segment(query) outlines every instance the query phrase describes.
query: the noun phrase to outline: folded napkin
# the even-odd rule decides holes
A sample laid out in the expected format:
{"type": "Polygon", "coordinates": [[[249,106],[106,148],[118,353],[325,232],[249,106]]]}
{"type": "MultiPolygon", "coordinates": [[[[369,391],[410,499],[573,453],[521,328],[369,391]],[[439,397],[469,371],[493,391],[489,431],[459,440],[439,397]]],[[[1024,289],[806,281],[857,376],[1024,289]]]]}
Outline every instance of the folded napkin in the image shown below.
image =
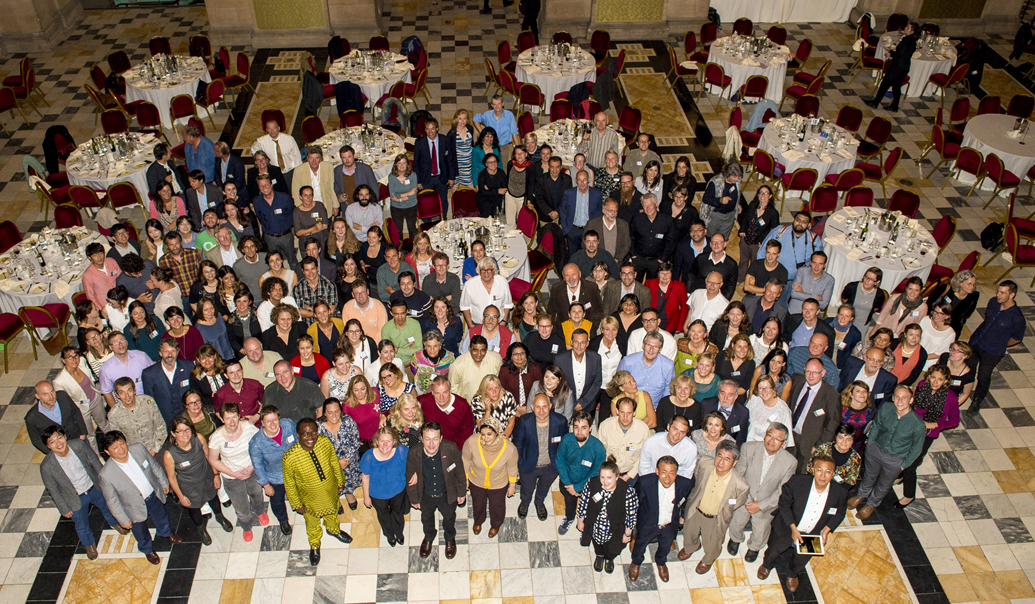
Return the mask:
{"type": "Polygon", "coordinates": [[[64,299],[70,291],[70,285],[66,280],[60,279],[53,283],[52,288],[52,293],[53,293],[60,298],[64,299]]]}
{"type": "Polygon", "coordinates": [[[13,285],[17,283],[17,280],[11,279],[2,279],[0,282],[0,291],[11,291],[13,285]]]}
{"type": "Polygon", "coordinates": [[[508,279],[510,274],[506,267],[500,267],[500,270],[501,276],[508,279]]]}
{"type": "Polygon", "coordinates": [[[824,244],[834,246],[839,246],[844,245],[845,239],[843,235],[837,235],[824,238],[824,244]]]}
{"type": "Polygon", "coordinates": [[[742,60],[742,65],[747,66],[753,66],[757,67],[761,65],[758,61],[757,61],[752,58],[748,57],[742,60]]]}
{"type": "Polygon", "coordinates": [[[833,222],[840,223],[845,221],[846,219],[844,215],[839,213],[837,213],[828,218],[833,222]]]}
{"type": "Polygon", "coordinates": [[[922,53],[919,51],[915,51],[912,57],[912,58],[917,59],[921,58],[922,57],[922,53]]]}
{"type": "Polygon", "coordinates": [[[789,150],[784,152],[783,153],[783,158],[787,161],[791,162],[800,160],[804,157],[804,153],[794,150],[789,150]]]}
{"type": "MultiPolygon", "coordinates": [[[[844,210],[850,217],[855,218],[861,216],[861,213],[854,208],[846,206],[844,210]]],[[[836,213],[835,216],[839,216],[836,213]]]]}
{"type": "Polygon", "coordinates": [[[522,235],[522,232],[518,229],[510,229],[506,234],[507,237],[516,237],[522,235]]]}
{"type": "Polygon", "coordinates": [[[405,143],[411,145],[415,143],[416,139],[413,137],[406,137],[404,140],[405,143]]]}
{"type": "Polygon", "coordinates": [[[25,291],[30,284],[30,282],[15,281],[12,285],[11,290],[21,292],[25,291]]]}
{"type": "Polygon", "coordinates": [[[685,61],[680,63],[680,67],[689,70],[698,71],[699,68],[696,62],[690,61],[685,61]]]}
{"type": "Polygon", "coordinates": [[[819,156],[821,161],[828,163],[832,161],[832,157],[829,154],[825,153],[821,153],[819,156]]]}
{"type": "Polygon", "coordinates": [[[853,261],[857,261],[861,256],[864,251],[858,248],[854,248],[848,252],[846,256],[848,260],[853,261]]]}
{"type": "Polygon", "coordinates": [[[845,149],[839,149],[835,152],[839,155],[840,155],[846,159],[851,159],[854,155],[849,151],[845,149]]]}
{"type": "Polygon", "coordinates": [[[938,61],[945,60],[947,59],[947,57],[941,54],[937,53],[934,56],[938,61]]]}

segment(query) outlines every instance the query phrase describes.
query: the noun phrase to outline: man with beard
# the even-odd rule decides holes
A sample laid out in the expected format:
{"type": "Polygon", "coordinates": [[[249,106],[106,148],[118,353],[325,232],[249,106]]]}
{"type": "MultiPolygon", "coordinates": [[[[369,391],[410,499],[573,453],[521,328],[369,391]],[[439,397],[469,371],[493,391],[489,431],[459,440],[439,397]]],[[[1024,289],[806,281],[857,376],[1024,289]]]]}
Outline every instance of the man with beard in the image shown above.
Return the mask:
{"type": "Polygon", "coordinates": [[[363,184],[356,188],[354,194],[355,203],[349,204],[345,210],[344,215],[348,225],[359,240],[365,241],[368,229],[373,226],[382,226],[384,211],[380,203],[372,203],[371,201],[374,197],[374,192],[370,186],[363,184]]]}
{"type": "Polygon", "coordinates": [[[575,518],[578,498],[589,479],[598,474],[600,465],[606,458],[607,453],[604,446],[598,438],[590,434],[592,420],[592,416],[584,411],[576,411],[572,421],[572,431],[563,437],[557,450],[555,462],[560,479],[561,491],[565,504],[565,519],[558,528],[558,533],[562,535],[567,533],[575,518]]]}
{"type": "Polygon", "coordinates": [[[696,257],[707,252],[709,248],[709,242],[706,237],[707,232],[705,223],[698,219],[691,222],[689,237],[684,238],[677,243],[674,255],[672,279],[680,281],[687,285],[689,290],[694,278],[694,262],[696,257]]]}
{"type": "Polygon", "coordinates": [[[618,217],[631,225],[633,219],[643,211],[641,200],[642,195],[634,186],[634,176],[630,173],[626,172],[620,176],[619,187],[610,193],[609,198],[617,202],[618,208],[618,217]]]}
{"type": "MultiPolygon", "coordinates": [[[[779,261],[787,270],[788,283],[792,283],[799,267],[806,267],[813,253],[823,250],[823,241],[808,230],[812,220],[810,212],[800,211],[795,214],[791,225],[782,225],[774,228],[763,240],[778,240],[782,246],[779,257],[779,261]]],[[[784,289],[784,294],[781,303],[785,306],[789,303],[790,287],[784,289]]],[[[756,259],[765,259],[766,246],[762,245],[759,249],[756,259]]]]}
{"type": "Polygon", "coordinates": [[[621,265],[618,280],[612,280],[606,284],[602,293],[603,316],[610,316],[620,309],[622,299],[629,294],[636,294],[641,310],[650,308],[652,302],[650,290],[636,279],[637,273],[635,266],[627,261],[621,265]]]}

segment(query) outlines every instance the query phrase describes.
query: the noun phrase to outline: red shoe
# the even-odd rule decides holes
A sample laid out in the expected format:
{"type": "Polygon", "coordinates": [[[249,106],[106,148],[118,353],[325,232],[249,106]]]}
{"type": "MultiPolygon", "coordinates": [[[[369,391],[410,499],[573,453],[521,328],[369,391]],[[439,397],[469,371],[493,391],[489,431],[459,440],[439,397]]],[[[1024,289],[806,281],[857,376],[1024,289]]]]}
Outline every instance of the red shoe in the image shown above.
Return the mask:
{"type": "Polygon", "coordinates": [[[243,534],[243,538],[246,543],[250,543],[253,539],[253,535],[252,531],[244,531],[243,534]]]}
{"type": "Polygon", "coordinates": [[[269,525],[269,519],[267,514],[264,513],[258,516],[258,518],[259,522],[261,526],[265,527],[269,525]]]}

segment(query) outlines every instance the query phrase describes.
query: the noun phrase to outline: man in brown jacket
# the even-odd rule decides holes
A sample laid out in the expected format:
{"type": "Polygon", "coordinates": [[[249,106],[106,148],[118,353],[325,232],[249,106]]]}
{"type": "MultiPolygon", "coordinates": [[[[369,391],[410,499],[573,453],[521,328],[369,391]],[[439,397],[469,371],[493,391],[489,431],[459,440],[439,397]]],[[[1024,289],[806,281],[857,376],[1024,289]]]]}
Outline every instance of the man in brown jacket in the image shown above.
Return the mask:
{"type": "Polygon", "coordinates": [[[424,530],[424,538],[420,547],[420,556],[425,559],[430,555],[437,535],[435,516],[436,509],[442,514],[442,524],[446,543],[445,558],[452,559],[457,553],[455,523],[457,506],[464,504],[467,484],[461,453],[455,444],[442,438],[442,428],[438,422],[428,421],[421,428],[423,447],[411,447],[407,458],[406,475],[410,477],[407,484],[408,494],[413,507],[421,511],[421,518],[424,530]]]}
{"type": "Polygon", "coordinates": [[[684,537],[684,546],[678,553],[679,560],[687,560],[703,543],[704,555],[696,568],[697,575],[706,573],[720,554],[727,530],[735,510],[746,504],[751,488],[741,475],[733,470],[740,457],[739,447],[732,441],[722,441],[716,446],[714,458],[705,456],[698,462],[695,474],[695,486],[686,504],[683,533],[684,537]]]}

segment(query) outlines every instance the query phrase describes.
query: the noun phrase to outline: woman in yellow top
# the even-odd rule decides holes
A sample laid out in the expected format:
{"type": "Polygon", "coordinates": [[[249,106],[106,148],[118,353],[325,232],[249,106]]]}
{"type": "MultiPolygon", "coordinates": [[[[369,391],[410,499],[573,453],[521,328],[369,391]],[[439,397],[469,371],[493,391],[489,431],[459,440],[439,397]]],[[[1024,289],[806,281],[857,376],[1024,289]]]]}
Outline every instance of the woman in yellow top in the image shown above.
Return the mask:
{"type": "Polygon", "coordinates": [[[593,323],[585,318],[585,308],[581,302],[572,302],[569,308],[569,319],[564,321],[562,325],[563,334],[566,346],[570,350],[572,347],[572,338],[573,332],[577,329],[584,329],[589,334],[593,334],[593,323]]]}
{"type": "Polygon", "coordinates": [[[514,496],[518,477],[518,455],[516,447],[503,436],[503,427],[497,419],[490,416],[479,419],[477,432],[466,441],[462,450],[462,457],[466,476],[469,482],[473,509],[473,522],[472,531],[478,535],[486,518],[486,503],[490,521],[489,538],[495,537],[504,520],[506,512],[506,498],[514,496]]]}
{"type": "Polygon", "coordinates": [[[653,430],[657,424],[655,409],[650,394],[644,391],[638,390],[636,379],[628,371],[622,370],[617,370],[606,389],[608,395],[612,396],[611,407],[611,417],[617,417],[617,402],[622,398],[628,397],[636,402],[635,418],[644,421],[648,428],[653,430]]]}
{"type": "Polygon", "coordinates": [[[314,353],[321,354],[330,361],[331,356],[337,343],[346,332],[344,322],[340,319],[332,316],[334,310],[326,301],[318,301],[313,310],[316,320],[308,328],[307,332],[314,342],[314,353]]]}

